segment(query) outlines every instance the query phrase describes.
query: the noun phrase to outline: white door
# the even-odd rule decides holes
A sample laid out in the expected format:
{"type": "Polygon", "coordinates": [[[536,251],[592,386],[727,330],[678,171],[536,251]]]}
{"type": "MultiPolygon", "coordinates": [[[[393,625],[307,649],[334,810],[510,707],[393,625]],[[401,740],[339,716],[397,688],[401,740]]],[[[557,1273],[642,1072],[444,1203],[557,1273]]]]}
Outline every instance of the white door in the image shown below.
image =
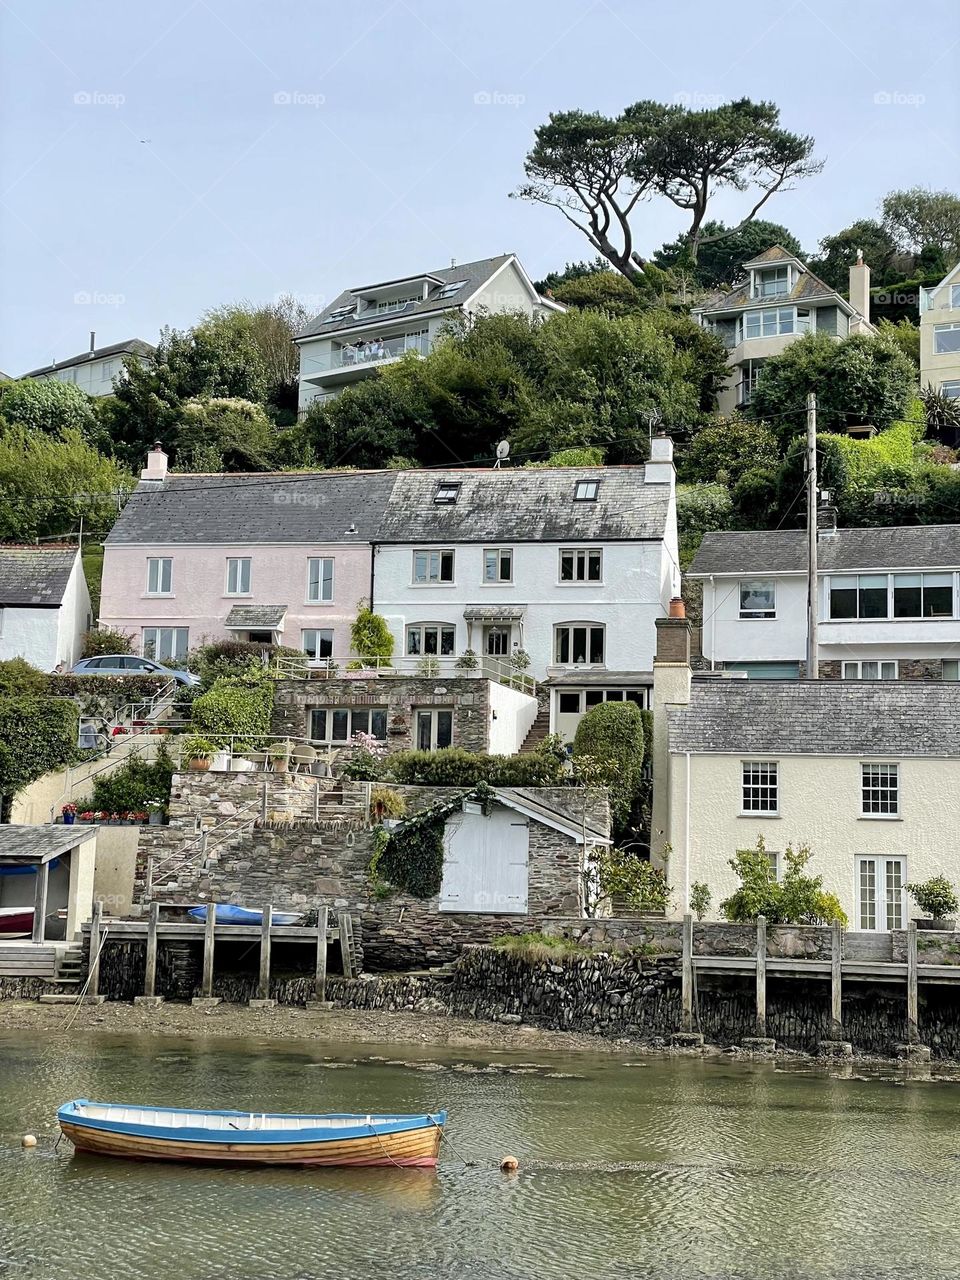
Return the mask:
{"type": "Polygon", "coordinates": [[[487,816],[479,810],[461,813],[450,819],[446,826],[443,874],[439,906],[441,911],[510,914],[527,914],[529,827],[514,811],[496,804],[487,816]]]}
{"type": "Polygon", "coordinates": [[[904,928],[906,917],[905,903],[906,859],[902,857],[859,857],[857,861],[857,926],[860,930],[881,931],[904,928]]]}

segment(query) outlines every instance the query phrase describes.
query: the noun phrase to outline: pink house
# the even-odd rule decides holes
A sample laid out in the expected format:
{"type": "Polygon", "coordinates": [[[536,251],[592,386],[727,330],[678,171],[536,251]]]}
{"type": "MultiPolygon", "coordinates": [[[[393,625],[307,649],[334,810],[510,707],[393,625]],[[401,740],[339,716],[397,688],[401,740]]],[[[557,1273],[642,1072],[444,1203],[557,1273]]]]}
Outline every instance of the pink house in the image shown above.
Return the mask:
{"type": "Polygon", "coordinates": [[[138,651],[158,659],[179,658],[201,643],[228,638],[281,643],[320,657],[350,653],[350,628],[360,600],[371,598],[372,546],[394,475],[370,473],[281,473],[229,475],[167,474],[167,456],[156,446],[138,485],[105,543],[99,624],[131,634],[138,651]]]}

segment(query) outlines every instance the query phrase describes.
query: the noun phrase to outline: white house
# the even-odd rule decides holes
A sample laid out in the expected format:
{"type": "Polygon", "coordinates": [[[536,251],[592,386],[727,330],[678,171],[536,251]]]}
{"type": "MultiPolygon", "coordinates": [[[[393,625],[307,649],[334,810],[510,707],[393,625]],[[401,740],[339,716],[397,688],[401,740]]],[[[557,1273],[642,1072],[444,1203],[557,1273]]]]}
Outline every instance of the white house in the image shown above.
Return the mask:
{"type": "Polygon", "coordinates": [[[600,701],[631,699],[646,707],[652,678],[656,618],[664,615],[679,586],[674,469],[670,439],[654,438],[651,459],[645,466],[582,468],[520,468],[398,473],[385,508],[374,552],[374,606],[385,616],[395,636],[397,652],[407,658],[435,658],[438,668],[452,670],[468,649],[490,663],[508,667],[519,650],[530,656],[529,674],[548,683],[551,691],[551,728],[570,738],[583,712],[600,701]]]}
{"type": "Polygon", "coordinates": [[[300,383],[299,406],[302,413],[316,400],[332,397],[348,385],[371,375],[377,368],[412,351],[425,355],[432,347],[444,322],[455,316],[485,313],[519,312],[536,318],[566,309],[559,304],[539,295],[515,255],[508,254],[465,264],[452,263],[449,267],[345,290],[295,337],[300,350],[300,383]]]}
{"type": "Polygon", "coordinates": [[[960,686],[907,681],[887,686],[837,681],[760,682],[722,677],[693,678],[689,665],[689,624],[681,618],[658,622],[661,643],[655,668],[653,849],[665,863],[673,891],[672,912],[678,916],[688,909],[692,884],[705,882],[713,896],[712,915],[739,883],[728,862],[739,849],[755,848],[762,836],[776,874],[781,874],[786,846],[811,848],[810,874],[823,876],[824,889],[837,895],[853,929],[876,931],[902,928],[916,912],[905,886],[941,874],[960,881],[960,856],[953,836],[960,825],[960,686]]]}
{"type": "Polygon", "coordinates": [[[54,546],[0,546],[0,661],[20,656],[41,670],[51,671],[61,663],[69,667],[80,657],[83,635],[91,625],[91,605],[80,554],[76,547],[54,546]]]}
{"type": "Polygon", "coordinates": [[[932,387],[951,399],[960,398],[960,264],[957,264],[936,287],[920,290],[920,347],[921,385],[932,387]]]}
{"type": "Polygon", "coordinates": [[[91,331],[89,349],[85,352],[30,371],[21,376],[25,377],[73,383],[87,394],[93,396],[111,395],[114,391],[114,379],[123,373],[123,360],[125,356],[136,358],[142,364],[151,363],[156,348],[137,338],[97,348],[95,344],[95,333],[91,331]]]}
{"type": "Polygon", "coordinates": [[[732,378],[718,396],[718,411],[728,416],[749,403],[765,359],[781,354],[792,341],[808,332],[826,333],[838,339],[860,332],[870,332],[870,271],[860,256],[849,272],[849,301],[813,274],[799,258],[777,245],[742,265],[743,277],[732,289],[693,309],[691,314],[705,328],[719,336],[727,349],[732,378]]]}
{"type": "MultiPolygon", "coordinates": [[[[957,681],[960,677],[960,525],[821,530],[818,547],[818,644],[820,676],[850,680],[907,680],[957,681]]],[[[741,672],[754,679],[795,679],[804,672],[807,628],[807,544],[804,530],[707,533],[688,573],[703,583],[702,653],[712,667],[741,672]]]]}

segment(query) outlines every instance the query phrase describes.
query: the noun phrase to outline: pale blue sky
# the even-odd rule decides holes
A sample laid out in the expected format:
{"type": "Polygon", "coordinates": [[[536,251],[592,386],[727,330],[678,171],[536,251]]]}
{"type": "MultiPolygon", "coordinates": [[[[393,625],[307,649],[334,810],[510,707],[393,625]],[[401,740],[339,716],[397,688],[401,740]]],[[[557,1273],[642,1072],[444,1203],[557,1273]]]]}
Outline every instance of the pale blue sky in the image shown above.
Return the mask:
{"type": "MultiPolygon", "coordinates": [[[[809,252],[821,237],[875,211],[880,197],[894,186],[957,187],[960,9],[955,0],[771,0],[730,5],[597,0],[173,0],[161,5],[106,0],[0,0],[0,295],[0,369],[11,374],[84,350],[93,328],[99,345],[134,336],[154,341],[162,324],[186,327],[211,305],[293,292],[317,310],[346,286],[514,250],[534,278],[591,250],[556,212],[509,199],[535,128],[553,108],[597,108],[612,113],[640,98],[705,102],[744,95],[778,102],[785,127],[813,134],[827,164],[822,175],[771,201],[766,216],[789,225],[809,252]]],[[[680,231],[684,218],[670,204],[655,202],[638,218],[641,253],[680,231]]],[[[723,200],[716,212],[735,215],[734,203],[723,200]]]]}

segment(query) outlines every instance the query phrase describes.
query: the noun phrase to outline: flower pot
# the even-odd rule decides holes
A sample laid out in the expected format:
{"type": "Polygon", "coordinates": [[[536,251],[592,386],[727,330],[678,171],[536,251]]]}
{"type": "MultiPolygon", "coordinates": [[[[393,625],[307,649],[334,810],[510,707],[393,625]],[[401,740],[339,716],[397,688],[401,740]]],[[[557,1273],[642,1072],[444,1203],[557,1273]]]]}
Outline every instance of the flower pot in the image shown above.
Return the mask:
{"type": "Polygon", "coordinates": [[[163,815],[161,811],[153,811],[149,812],[148,825],[163,825],[163,815]]]}
{"type": "Polygon", "coordinates": [[[63,813],[62,817],[64,825],[73,825],[76,820],[76,813],[63,813]]]}
{"type": "Polygon", "coordinates": [[[210,768],[210,759],[192,758],[188,764],[188,771],[208,771],[210,768]]]}
{"type": "Polygon", "coordinates": [[[280,757],[272,760],[273,771],[279,773],[287,773],[289,766],[289,759],[286,757],[280,757]]]}
{"type": "Polygon", "coordinates": [[[939,931],[953,932],[956,928],[956,919],[950,918],[917,918],[916,923],[918,930],[939,931]]]}

